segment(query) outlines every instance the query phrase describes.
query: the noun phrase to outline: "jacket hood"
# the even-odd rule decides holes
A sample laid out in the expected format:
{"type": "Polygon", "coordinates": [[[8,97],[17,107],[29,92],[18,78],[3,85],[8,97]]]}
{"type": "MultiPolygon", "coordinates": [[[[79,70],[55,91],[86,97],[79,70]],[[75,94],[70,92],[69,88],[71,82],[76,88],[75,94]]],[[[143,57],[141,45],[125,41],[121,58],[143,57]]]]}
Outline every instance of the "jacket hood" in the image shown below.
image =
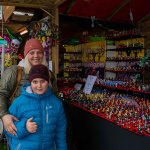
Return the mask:
{"type": "Polygon", "coordinates": [[[24,85],[23,84],[21,91],[22,89],[22,95],[25,95],[31,97],[37,98],[42,97],[40,98],[44,97],[42,98],[48,97],[52,95],[53,95],[53,93],[50,87],[48,87],[48,91],[47,89],[46,93],[42,94],[38,95],[40,94],[36,94],[31,91],[28,90],[31,89],[31,85],[32,84],[28,83],[24,85]]]}

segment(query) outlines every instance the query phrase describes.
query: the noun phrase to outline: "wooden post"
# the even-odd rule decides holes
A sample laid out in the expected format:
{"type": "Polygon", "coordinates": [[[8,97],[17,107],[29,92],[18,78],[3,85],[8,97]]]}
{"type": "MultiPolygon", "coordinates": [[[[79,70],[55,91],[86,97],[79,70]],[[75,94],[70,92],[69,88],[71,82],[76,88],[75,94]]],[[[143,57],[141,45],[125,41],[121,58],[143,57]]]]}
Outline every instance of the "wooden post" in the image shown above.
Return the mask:
{"type": "MultiPolygon", "coordinates": [[[[55,42],[55,46],[53,47],[52,48],[52,58],[53,68],[54,66],[53,70],[55,74],[58,74],[59,70],[59,43],[57,42],[55,42]]],[[[57,7],[54,11],[54,14],[55,18],[54,16],[53,22],[57,25],[59,25],[59,14],[58,9],[57,7]]]]}

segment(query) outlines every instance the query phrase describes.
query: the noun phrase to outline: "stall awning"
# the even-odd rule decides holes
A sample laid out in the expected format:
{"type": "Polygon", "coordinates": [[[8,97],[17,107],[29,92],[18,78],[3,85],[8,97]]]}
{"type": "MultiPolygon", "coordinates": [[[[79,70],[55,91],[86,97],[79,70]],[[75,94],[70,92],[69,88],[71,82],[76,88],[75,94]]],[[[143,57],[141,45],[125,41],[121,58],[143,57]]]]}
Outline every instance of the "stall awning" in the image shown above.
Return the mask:
{"type": "Polygon", "coordinates": [[[74,16],[87,18],[91,18],[91,16],[95,16],[96,19],[99,20],[107,22],[124,23],[132,23],[131,21],[133,18],[134,23],[137,23],[142,20],[146,18],[150,17],[150,0],[66,0],[63,4],[59,6],[59,10],[61,14],[69,16],[74,16]]]}

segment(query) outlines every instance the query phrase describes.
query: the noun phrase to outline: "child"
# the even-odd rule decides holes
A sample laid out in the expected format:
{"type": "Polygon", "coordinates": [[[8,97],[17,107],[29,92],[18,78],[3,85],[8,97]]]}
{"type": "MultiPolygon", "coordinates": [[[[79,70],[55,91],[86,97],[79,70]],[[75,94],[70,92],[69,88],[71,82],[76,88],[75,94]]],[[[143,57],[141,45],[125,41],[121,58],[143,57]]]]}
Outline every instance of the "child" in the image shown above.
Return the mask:
{"type": "Polygon", "coordinates": [[[62,103],[52,92],[51,88],[49,86],[49,72],[47,67],[43,65],[39,64],[41,65],[36,65],[32,67],[29,73],[29,79],[30,83],[23,86],[21,95],[17,98],[16,98],[12,104],[9,109],[9,113],[13,115],[19,119],[19,121],[16,121],[15,124],[17,128],[17,133],[16,135],[12,135],[5,131],[6,136],[11,150],[55,150],[53,149],[60,150],[67,150],[66,139],[66,119],[62,103]]]}

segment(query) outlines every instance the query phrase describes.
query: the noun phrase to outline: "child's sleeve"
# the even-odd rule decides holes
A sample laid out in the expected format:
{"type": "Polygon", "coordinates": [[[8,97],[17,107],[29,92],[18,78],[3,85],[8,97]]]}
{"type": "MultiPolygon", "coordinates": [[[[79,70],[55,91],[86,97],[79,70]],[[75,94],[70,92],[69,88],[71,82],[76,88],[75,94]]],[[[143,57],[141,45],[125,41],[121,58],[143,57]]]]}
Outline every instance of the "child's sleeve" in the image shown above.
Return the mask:
{"type": "Polygon", "coordinates": [[[30,133],[27,131],[26,126],[26,119],[21,119],[23,120],[15,121],[14,123],[17,129],[16,134],[17,135],[13,135],[9,133],[6,131],[4,132],[8,135],[7,136],[15,138],[19,138],[20,139],[25,137],[29,135],[30,133]]]}
{"type": "Polygon", "coordinates": [[[64,110],[62,103],[61,104],[59,114],[57,123],[56,132],[56,146],[58,150],[67,150],[66,137],[66,129],[67,125],[66,118],[64,110]]]}
{"type": "Polygon", "coordinates": [[[9,109],[9,113],[17,118],[19,121],[15,121],[14,123],[17,129],[17,135],[15,135],[9,134],[9,133],[5,131],[7,135],[12,137],[15,138],[21,138],[19,139],[26,137],[24,136],[28,136],[30,133],[27,131],[26,126],[27,118],[22,119],[21,116],[22,113],[21,112],[19,109],[19,104],[14,101],[12,105],[11,105],[9,109]]]}

